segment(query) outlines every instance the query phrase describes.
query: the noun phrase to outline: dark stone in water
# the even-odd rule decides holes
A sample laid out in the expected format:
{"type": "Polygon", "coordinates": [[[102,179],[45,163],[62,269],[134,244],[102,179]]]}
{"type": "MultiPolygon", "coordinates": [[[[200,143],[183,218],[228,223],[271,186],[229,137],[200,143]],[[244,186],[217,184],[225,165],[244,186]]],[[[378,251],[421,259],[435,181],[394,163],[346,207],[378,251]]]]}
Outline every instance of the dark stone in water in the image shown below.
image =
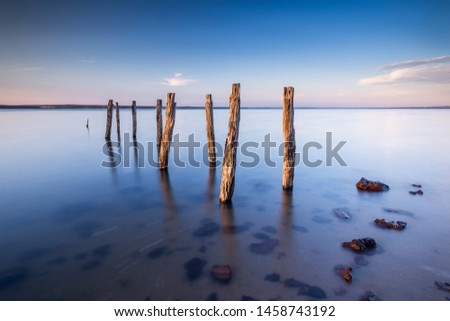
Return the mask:
{"type": "Polygon", "coordinates": [[[81,266],[81,270],[86,271],[91,270],[97,267],[101,264],[101,261],[97,259],[95,259],[88,261],[88,262],[81,266]]]}
{"type": "Polygon", "coordinates": [[[259,300],[251,296],[246,295],[242,295],[241,300],[242,301],[259,301],[259,300]]]}
{"type": "Polygon", "coordinates": [[[326,224],[332,222],[332,220],[331,219],[320,216],[315,216],[312,218],[312,222],[313,221],[317,223],[326,224]]]}
{"type": "Polygon", "coordinates": [[[308,229],[302,226],[296,225],[292,225],[291,228],[296,231],[299,232],[303,233],[307,233],[308,231],[308,229]]]}
{"type": "Polygon", "coordinates": [[[291,288],[297,288],[304,284],[304,283],[300,281],[293,278],[287,278],[289,279],[285,279],[285,281],[283,283],[284,287],[291,288]]]}
{"type": "Polygon", "coordinates": [[[223,226],[222,229],[223,233],[228,234],[236,234],[247,231],[252,225],[252,224],[248,222],[242,225],[233,225],[223,226]]]}
{"type": "Polygon", "coordinates": [[[211,270],[210,274],[213,279],[221,283],[226,284],[231,280],[232,274],[232,270],[230,265],[214,265],[211,269],[211,270]]]}
{"type": "Polygon", "coordinates": [[[211,293],[207,296],[206,300],[209,301],[216,301],[218,300],[218,296],[216,292],[212,293],[211,293]]]}
{"type": "Polygon", "coordinates": [[[203,245],[204,246],[202,246],[197,250],[202,253],[206,253],[207,249],[207,247],[203,245]]]}
{"type": "Polygon", "coordinates": [[[21,254],[20,259],[24,261],[31,261],[37,259],[38,259],[49,254],[50,252],[51,251],[47,248],[36,248],[29,250],[25,251],[21,254]]]}
{"type": "Polygon", "coordinates": [[[263,233],[257,232],[259,233],[255,233],[254,232],[253,237],[260,240],[266,240],[270,239],[270,236],[264,233],[263,233]]]}
{"type": "Polygon", "coordinates": [[[207,222],[203,222],[202,226],[193,232],[193,235],[196,237],[205,237],[212,236],[218,232],[220,231],[220,227],[218,224],[211,221],[205,221],[207,222]]]}
{"type": "Polygon", "coordinates": [[[390,213],[404,215],[413,217],[415,215],[411,212],[405,210],[397,209],[388,208],[384,207],[383,210],[386,212],[390,213]]]}
{"type": "Polygon", "coordinates": [[[380,301],[380,298],[374,293],[370,291],[368,292],[366,292],[361,298],[362,301],[380,301]]]}
{"type": "Polygon", "coordinates": [[[281,277],[280,274],[277,273],[274,273],[266,275],[264,279],[265,281],[274,282],[280,282],[281,277]]]}
{"type": "Polygon", "coordinates": [[[19,267],[14,268],[1,272],[0,273],[0,291],[7,289],[7,288],[15,285],[27,279],[28,275],[28,270],[24,267],[19,267]]]}
{"type": "Polygon", "coordinates": [[[279,240],[275,239],[266,239],[268,240],[264,240],[260,243],[251,243],[249,247],[252,252],[258,254],[262,255],[266,255],[272,253],[274,250],[279,244],[279,240]]]}
{"type": "Polygon", "coordinates": [[[400,221],[385,221],[385,219],[375,219],[374,223],[378,226],[382,228],[399,230],[403,230],[406,228],[407,224],[406,222],[400,221]]]}
{"type": "Polygon", "coordinates": [[[184,264],[184,268],[187,270],[187,274],[189,279],[192,280],[199,278],[202,274],[205,266],[207,262],[206,260],[196,257],[195,257],[190,260],[184,264]]]}
{"type": "Polygon", "coordinates": [[[360,239],[353,239],[352,241],[348,242],[344,242],[343,241],[342,246],[346,248],[349,248],[356,252],[362,252],[368,250],[375,249],[377,245],[374,239],[370,238],[362,238],[360,239]]]}
{"type": "Polygon", "coordinates": [[[424,194],[422,190],[418,189],[420,190],[414,191],[409,191],[409,194],[414,195],[422,195],[424,194]]]}
{"type": "Polygon", "coordinates": [[[439,289],[450,292],[450,283],[446,282],[443,282],[435,281],[435,284],[439,289]]]}
{"type": "Polygon", "coordinates": [[[335,272],[345,280],[345,281],[350,282],[351,282],[353,277],[352,274],[352,267],[348,266],[338,265],[335,268],[335,272]]]}
{"type": "Polygon", "coordinates": [[[309,296],[316,299],[325,299],[328,297],[327,296],[323,289],[317,286],[312,286],[305,284],[303,284],[303,285],[299,287],[297,294],[298,296],[303,295],[309,296]]]}
{"type": "Polygon", "coordinates": [[[277,233],[277,229],[271,226],[266,226],[262,228],[263,231],[270,234],[275,234],[277,233]]]}
{"type": "Polygon", "coordinates": [[[346,220],[351,219],[351,216],[348,209],[344,208],[335,208],[334,207],[333,212],[338,218],[346,220]]]}
{"type": "Polygon", "coordinates": [[[367,266],[369,263],[365,258],[364,256],[356,256],[354,259],[355,263],[358,265],[363,266],[367,266]]]}
{"type": "Polygon", "coordinates": [[[148,253],[148,257],[151,259],[155,259],[158,258],[163,255],[166,250],[166,248],[164,245],[153,250],[148,253]]]}
{"type": "Polygon", "coordinates": [[[52,265],[58,265],[63,264],[67,262],[67,258],[63,257],[59,257],[55,258],[49,261],[49,264],[52,265]]]}
{"type": "Polygon", "coordinates": [[[417,188],[422,188],[422,185],[418,184],[413,184],[410,186],[417,188]]]}
{"type": "Polygon", "coordinates": [[[356,185],[356,186],[359,190],[372,192],[376,192],[389,191],[389,186],[385,184],[378,181],[372,181],[368,180],[363,177],[360,180],[356,185]]]}
{"type": "Polygon", "coordinates": [[[74,258],[75,260],[80,261],[86,259],[88,255],[86,254],[88,253],[80,253],[74,256],[74,258]]]}
{"type": "Polygon", "coordinates": [[[104,257],[108,256],[111,252],[111,249],[112,245],[110,244],[107,244],[103,245],[93,249],[92,252],[94,256],[99,257],[104,257]]]}

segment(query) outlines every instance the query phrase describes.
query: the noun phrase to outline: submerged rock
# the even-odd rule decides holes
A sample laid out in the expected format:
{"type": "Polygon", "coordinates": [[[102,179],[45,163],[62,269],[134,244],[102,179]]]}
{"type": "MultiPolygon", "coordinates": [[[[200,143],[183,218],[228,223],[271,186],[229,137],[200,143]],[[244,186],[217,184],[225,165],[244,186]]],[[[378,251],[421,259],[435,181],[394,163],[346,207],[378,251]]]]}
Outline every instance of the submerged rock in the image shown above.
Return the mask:
{"type": "Polygon", "coordinates": [[[293,278],[287,278],[289,279],[285,279],[283,283],[284,287],[291,288],[296,288],[300,287],[304,283],[300,281],[293,278]]]}
{"type": "Polygon", "coordinates": [[[242,301],[259,301],[259,300],[251,296],[246,295],[242,295],[241,300],[242,301]]]}
{"type": "Polygon", "coordinates": [[[28,275],[28,270],[24,267],[17,267],[15,268],[0,272],[0,291],[1,291],[7,288],[23,281],[27,279],[28,275]]]}
{"type": "Polygon", "coordinates": [[[335,268],[336,273],[343,278],[344,278],[345,281],[350,282],[352,281],[352,267],[348,266],[337,265],[335,268]]]}
{"type": "Polygon", "coordinates": [[[211,293],[207,296],[206,300],[209,301],[216,301],[218,300],[218,296],[216,292],[212,293],[211,293]]]}
{"type": "Polygon", "coordinates": [[[270,239],[270,236],[264,233],[258,232],[259,233],[255,233],[254,232],[253,237],[260,240],[265,240],[270,239]]]}
{"type": "Polygon", "coordinates": [[[424,194],[422,190],[418,189],[420,190],[414,191],[409,191],[409,194],[414,195],[422,195],[424,194]]]}
{"type": "Polygon", "coordinates": [[[377,245],[376,244],[375,240],[371,238],[362,238],[360,239],[353,239],[352,241],[348,242],[344,242],[343,241],[342,246],[346,248],[349,248],[356,252],[361,252],[372,249],[375,249],[377,245]]]}
{"type": "Polygon", "coordinates": [[[264,279],[265,281],[274,282],[280,282],[281,277],[280,274],[277,273],[274,273],[266,275],[264,279]]]}
{"type": "Polygon", "coordinates": [[[418,184],[411,184],[412,187],[418,188],[422,188],[422,185],[418,184]]]}
{"type": "Polygon", "coordinates": [[[346,220],[351,219],[351,216],[348,209],[342,208],[335,208],[334,207],[333,212],[338,218],[344,219],[346,220]]]}
{"type": "Polygon", "coordinates": [[[384,207],[383,210],[386,212],[394,214],[406,215],[407,216],[413,217],[414,215],[413,213],[405,210],[397,209],[388,208],[384,207]]]}
{"type": "Polygon", "coordinates": [[[215,234],[220,231],[220,227],[217,223],[207,220],[203,222],[201,227],[200,227],[192,233],[194,236],[199,237],[206,237],[211,236],[215,234]]]}
{"type": "Polygon", "coordinates": [[[435,285],[440,289],[442,290],[449,291],[450,293],[450,283],[446,282],[445,283],[443,282],[435,281],[435,285]]]}
{"type": "Polygon", "coordinates": [[[272,253],[274,250],[279,244],[279,240],[275,239],[268,239],[258,243],[254,243],[250,244],[249,249],[254,253],[262,255],[266,255],[272,253]]]}
{"type": "Polygon", "coordinates": [[[231,280],[232,274],[232,270],[230,265],[214,265],[211,269],[211,270],[210,274],[213,279],[221,283],[226,284],[231,280]]]}
{"type": "Polygon", "coordinates": [[[290,288],[298,288],[297,294],[298,296],[303,295],[309,296],[316,299],[325,299],[327,296],[323,289],[317,286],[312,286],[303,282],[300,281],[293,278],[288,278],[290,279],[286,279],[283,283],[284,286],[290,288]]]}
{"type": "Polygon", "coordinates": [[[207,262],[206,260],[196,257],[195,257],[190,260],[184,264],[184,267],[187,271],[187,275],[190,280],[193,280],[198,278],[202,275],[203,271],[204,268],[207,262]]]}
{"type": "Polygon", "coordinates": [[[363,301],[380,301],[381,299],[374,293],[370,291],[366,293],[361,297],[362,302],[363,301]]]}
{"type": "Polygon", "coordinates": [[[155,259],[158,258],[163,255],[166,250],[166,248],[164,245],[153,250],[148,253],[148,257],[151,259],[155,259]]]}
{"type": "Polygon", "coordinates": [[[403,230],[406,228],[407,224],[406,222],[400,221],[385,221],[385,219],[375,219],[374,223],[378,226],[382,228],[399,230],[403,230]]]}
{"type": "Polygon", "coordinates": [[[363,177],[360,180],[356,185],[356,186],[359,190],[373,192],[378,192],[387,191],[391,188],[387,185],[378,181],[370,181],[363,177]]]}

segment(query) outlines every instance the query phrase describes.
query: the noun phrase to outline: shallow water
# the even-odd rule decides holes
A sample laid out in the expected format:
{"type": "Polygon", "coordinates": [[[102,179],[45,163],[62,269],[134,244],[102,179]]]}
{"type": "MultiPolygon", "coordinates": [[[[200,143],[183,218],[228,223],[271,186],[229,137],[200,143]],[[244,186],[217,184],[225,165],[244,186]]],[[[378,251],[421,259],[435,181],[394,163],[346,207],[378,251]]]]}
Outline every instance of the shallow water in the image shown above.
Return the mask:
{"type": "MultiPolygon", "coordinates": [[[[321,288],[329,300],[358,300],[370,290],[383,300],[445,300],[446,294],[434,285],[435,281],[450,282],[450,204],[448,197],[450,150],[449,110],[295,110],[297,152],[305,143],[313,141],[326,145],[326,132],[333,132],[333,147],[340,141],[347,141],[340,154],[348,166],[333,165],[310,168],[301,163],[296,169],[293,193],[284,193],[281,188],[282,159],[272,150],[275,167],[269,167],[262,162],[254,168],[238,167],[232,207],[220,206],[218,199],[221,169],[212,170],[205,166],[180,168],[173,163],[173,154],[166,174],[148,165],[139,169],[135,151],[130,150],[129,167],[105,168],[100,163],[111,159],[103,153],[105,110],[0,110],[0,300],[205,300],[215,292],[218,300],[240,300],[244,295],[259,299],[301,300],[318,299],[313,295],[297,294],[297,288],[284,287],[283,282],[290,278],[321,288]],[[341,247],[341,242],[364,237],[373,237],[379,246],[371,255],[357,254],[341,247]],[[390,186],[390,191],[382,193],[358,192],[354,184],[362,177],[382,181],[390,186]],[[228,284],[217,283],[208,273],[215,264],[229,264],[234,272],[228,284]],[[405,231],[383,230],[373,224],[374,218],[407,221],[405,231]],[[184,264],[196,257],[207,262],[198,277],[190,279],[184,264]],[[335,273],[335,265],[352,265],[353,280],[350,285],[335,273]],[[333,208],[346,208],[351,219],[341,219],[333,212],[333,208]],[[411,184],[421,184],[424,195],[410,196],[411,184]],[[383,208],[399,209],[412,213],[408,215],[386,212],[383,208]],[[271,282],[266,276],[275,273],[280,275],[279,282],[271,282]],[[84,128],[88,117],[90,130],[84,128]]],[[[240,142],[262,142],[268,132],[277,143],[282,141],[281,110],[241,110],[240,142]]],[[[206,142],[204,111],[178,109],[174,132],[185,141],[192,132],[202,145],[206,142]]],[[[138,141],[143,144],[155,141],[155,111],[138,109],[138,141]]],[[[228,110],[214,110],[216,141],[223,143],[227,134],[228,110]]],[[[130,147],[122,133],[130,132],[131,114],[129,110],[121,110],[122,135],[120,153],[124,159],[130,147]]],[[[325,149],[310,152],[311,160],[325,157],[325,149]]],[[[265,159],[262,146],[249,149],[265,159]]],[[[202,161],[201,148],[195,151],[196,160],[202,161]]],[[[188,159],[188,150],[181,150],[181,159],[188,159]]],[[[240,153],[237,162],[250,159],[240,153]]],[[[118,140],[114,126],[112,140],[118,140]]]]}

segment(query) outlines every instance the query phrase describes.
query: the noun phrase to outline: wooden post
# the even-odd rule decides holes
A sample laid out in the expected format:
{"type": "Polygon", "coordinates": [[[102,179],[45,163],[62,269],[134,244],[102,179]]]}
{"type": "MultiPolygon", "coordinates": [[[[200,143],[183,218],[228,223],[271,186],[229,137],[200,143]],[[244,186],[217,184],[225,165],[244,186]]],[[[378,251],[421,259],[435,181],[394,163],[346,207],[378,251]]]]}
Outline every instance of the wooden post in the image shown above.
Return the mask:
{"type": "Polygon", "coordinates": [[[292,190],[293,188],[294,171],[295,159],[295,151],[296,147],[295,142],[294,117],[294,87],[285,87],[284,89],[282,123],[283,122],[284,150],[283,175],[282,182],[282,186],[284,190],[292,190]]]}
{"type": "Polygon", "coordinates": [[[236,159],[238,140],[239,132],[240,110],[240,84],[233,84],[230,99],[230,111],[228,129],[229,127],[228,135],[225,144],[225,148],[222,169],[222,177],[220,189],[220,202],[223,203],[230,202],[233,196],[235,180],[236,159]]]}
{"type": "Polygon", "coordinates": [[[175,99],[175,93],[167,93],[166,112],[166,120],[160,148],[159,161],[160,169],[162,170],[167,169],[170,144],[172,137],[173,130],[175,122],[176,104],[174,101],[175,99]]]}
{"type": "Polygon", "coordinates": [[[119,105],[117,101],[116,104],[116,121],[117,133],[119,138],[118,138],[120,141],[120,116],[119,105]]]}
{"type": "Polygon", "coordinates": [[[213,110],[213,105],[212,98],[211,94],[207,94],[209,95],[206,95],[206,102],[205,106],[206,114],[206,125],[208,144],[208,150],[209,160],[210,164],[215,164],[216,162],[215,139],[214,131],[213,110]]]}
{"type": "Polygon", "coordinates": [[[105,139],[110,139],[111,135],[112,116],[113,102],[113,100],[109,100],[107,108],[107,113],[106,128],[105,139]]]}
{"type": "Polygon", "coordinates": [[[132,107],[131,105],[132,113],[132,121],[133,139],[137,138],[136,137],[137,127],[136,110],[136,101],[132,101],[132,107]]]}
{"type": "Polygon", "coordinates": [[[156,113],[157,131],[157,145],[158,147],[161,145],[162,135],[163,122],[162,121],[162,101],[161,99],[157,99],[156,104],[156,113]]]}

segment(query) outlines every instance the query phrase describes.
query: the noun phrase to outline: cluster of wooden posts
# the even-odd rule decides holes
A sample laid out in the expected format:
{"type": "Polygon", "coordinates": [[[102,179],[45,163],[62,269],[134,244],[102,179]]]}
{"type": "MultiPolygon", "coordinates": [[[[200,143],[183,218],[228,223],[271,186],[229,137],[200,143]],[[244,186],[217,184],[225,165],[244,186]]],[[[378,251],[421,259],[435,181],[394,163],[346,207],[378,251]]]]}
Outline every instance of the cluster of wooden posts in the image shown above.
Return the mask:
{"type": "MultiPolygon", "coordinates": [[[[232,84],[232,89],[229,106],[230,110],[228,128],[228,133],[225,144],[224,155],[222,165],[222,178],[220,188],[220,203],[227,203],[231,201],[234,190],[236,166],[236,159],[239,133],[240,111],[240,83],[232,84]]],[[[284,141],[284,156],[283,165],[282,188],[285,190],[292,190],[293,186],[295,157],[294,103],[294,87],[285,87],[283,98],[282,122],[284,141]]],[[[176,112],[175,93],[167,93],[165,126],[163,131],[162,110],[162,100],[158,99],[156,103],[157,143],[159,150],[159,166],[160,170],[167,170],[170,145],[172,138],[176,112]]],[[[216,161],[216,157],[213,114],[213,104],[211,94],[207,94],[205,108],[206,112],[206,124],[208,144],[208,151],[209,161],[211,165],[215,165],[216,161]]],[[[110,140],[113,111],[113,100],[109,100],[107,108],[107,115],[105,139],[110,140]]],[[[137,126],[136,103],[134,100],[131,105],[132,115],[132,131],[133,139],[136,139],[137,126]]],[[[116,114],[117,130],[120,138],[120,124],[119,105],[116,101],[116,114]]]]}

